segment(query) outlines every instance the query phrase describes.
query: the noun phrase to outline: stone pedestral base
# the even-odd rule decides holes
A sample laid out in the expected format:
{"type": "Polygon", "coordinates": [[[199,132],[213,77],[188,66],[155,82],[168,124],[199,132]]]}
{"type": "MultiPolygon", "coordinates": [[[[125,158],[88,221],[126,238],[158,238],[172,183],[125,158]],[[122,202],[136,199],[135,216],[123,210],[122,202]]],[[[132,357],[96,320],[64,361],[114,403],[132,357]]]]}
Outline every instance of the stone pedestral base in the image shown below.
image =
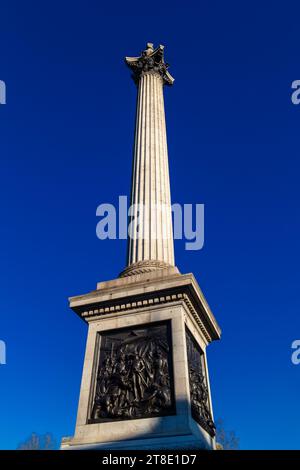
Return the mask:
{"type": "Polygon", "coordinates": [[[71,438],[63,438],[61,445],[61,450],[108,450],[112,451],[117,450],[152,450],[150,451],[159,450],[215,450],[215,443],[213,439],[210,439],[208,443],[203,437],[201,433],[195,434],[190,433],[185,435],[179,435],[167,436],[139,439],[135,439],[118,441],[102,442],[90,444],[84,444],[80,443],[76,444],[75,440],[71,438]]]}
{"type": "Polygon", "coordinates": [[[162,449],[166,450],[181,449],[215,449],[212,410],[206,356],[206,347],[211,341],[220,337],[220,330],[193,275],[182,275],[174,268],[163,271],[138,275],[98,284],[97,290],[85,295],[70,298],[70,307],[89,324],[89,328],[83,372],[75,433],[74,437],[62,439],[61,449],[100,449],[115,450],[162,449]],[[126,378],[126,367],[134,377],[123,394],[119,382],[114,379],[117,370],[126,378]],[[168,342],[159,336],[160,325],[167,326],[170,336],[168,342]],[[114,410],[116,401],[122,402],[120,416],[114,410]],[[157,364],[151,369],[146,363],[152,360],[157,364]],[[140,373],[133,363],[140,360],[140,373]],[[163,352],[168,348],[168,357],[163,357],[163,352]],[[138,393],[142,404],[138,405],[138,393]],[[146,383],[153,381],[147,389],[146,383]]]}

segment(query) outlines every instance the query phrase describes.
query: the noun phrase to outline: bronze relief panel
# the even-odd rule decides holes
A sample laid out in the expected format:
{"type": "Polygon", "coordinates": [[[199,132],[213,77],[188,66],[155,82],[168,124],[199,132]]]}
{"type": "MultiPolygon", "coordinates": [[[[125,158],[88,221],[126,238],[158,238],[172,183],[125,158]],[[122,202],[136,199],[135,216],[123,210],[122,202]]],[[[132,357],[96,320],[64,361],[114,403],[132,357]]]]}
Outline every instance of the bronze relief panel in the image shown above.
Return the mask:
{"type": "Polygon", "coordinates": [[[188,329],[186,329],[187,354],[188,362],[189,374],[190,394],[192,415],[196,422],[202,426],[211,436],[215,436],[215,427],[210,408],[209,393],[204,354],[194,338],[188,329]]]}
{"type": "Polygon", "coordinates": [[[95,384],[89,423],[105,421],[124,420],[169,415],[175,413],[175,404],[173,386],[171,327],[170,322],[164,322],[104,332],[99,335],[99,346],[98,364],[96,372],[95,384]]]}

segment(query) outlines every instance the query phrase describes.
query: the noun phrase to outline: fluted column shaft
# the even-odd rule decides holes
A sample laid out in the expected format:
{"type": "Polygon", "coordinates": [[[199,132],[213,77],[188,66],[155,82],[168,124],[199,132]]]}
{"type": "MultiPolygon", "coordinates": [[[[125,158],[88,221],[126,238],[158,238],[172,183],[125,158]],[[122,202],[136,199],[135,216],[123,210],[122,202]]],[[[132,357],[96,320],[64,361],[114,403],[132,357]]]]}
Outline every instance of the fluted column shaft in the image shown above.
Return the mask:
{"type": "Polygon", "coordinates": [[[135,263],[161,266],[165,265],[174,266],[174,252],[172,227],[170,188],[166,129],[163,91],[163,80],[160,74],[153,71],[141,73],[138,84],[138,95],[137,102],[133,168],[131,202],[132,217],[131,232],[128,239],[128,252],[127,267],[135,263]]]}

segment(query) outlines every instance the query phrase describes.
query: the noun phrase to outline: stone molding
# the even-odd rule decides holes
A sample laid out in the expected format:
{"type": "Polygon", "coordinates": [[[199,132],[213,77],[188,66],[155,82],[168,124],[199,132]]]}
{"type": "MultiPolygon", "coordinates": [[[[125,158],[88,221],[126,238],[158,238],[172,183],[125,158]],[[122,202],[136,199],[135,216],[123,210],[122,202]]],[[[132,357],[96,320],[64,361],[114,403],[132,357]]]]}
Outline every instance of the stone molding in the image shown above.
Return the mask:
{"type": "Polygon", "coordinates": [[[168,269],[172,267],[173,266],[163,261],[155,260],[143,260],[145,261],[140,261],[132,264],[130,265],[124,270],[120,273],[120,277],[126,277],[135,275],[142,274],[154,271],[158,269],[168,269]]]}
{"type": "MultiPolygon", "coordinates": [[[[130,294],[130,284],[124,286],[118,293],[117,297],[107,294],[101,300],[101,289],[79,297],[74,297],[70,299],[70,306],[81,318],[88,322],[96,318],[111,314],[123,314],[135,310],[147,307],[153,307],[164,304],[183,303],[200,329],[208,344],[212,341],[220,338],[221,331],[213,316],[200,291],[201,297],[192,284],[180,284],[158,288],[156,284],[162,285],[165,280],[163,277],[155,282],[153,290],[149,286],[150,290],[138,293],[135,291],[130,294]]],[[[107,292],[113,292],[113,289],[103,289],[103,294],[107,292]]],[[[182,279],[184,276],[178,274],[178,280],[182,279]]],[[[177,276],[173,277],[173,282],[177,276]]]]}
{"type": "Polygon", "coordinates": [[[89,319],[93,317],[97,317],[112,313],[127,312],[131,310],[143,307],[151,307],[155,305],[160,305],[162,304],[183,301],[186,305],[189,311],[192,315],[199,327],[207,341],[210,342],[212,341],[212,337],[208,333],[205,327],[203,322],[200,318],[189,299],[187,294],[178,293],[178,294],[167,295],[163,296],[159,296],[142,300],[123,303],[119,302],[118,304],[112,305],[105,307],[101,307],[95,308],[88,310],[83,311],[80,315],[83,319],[89,319]]]}

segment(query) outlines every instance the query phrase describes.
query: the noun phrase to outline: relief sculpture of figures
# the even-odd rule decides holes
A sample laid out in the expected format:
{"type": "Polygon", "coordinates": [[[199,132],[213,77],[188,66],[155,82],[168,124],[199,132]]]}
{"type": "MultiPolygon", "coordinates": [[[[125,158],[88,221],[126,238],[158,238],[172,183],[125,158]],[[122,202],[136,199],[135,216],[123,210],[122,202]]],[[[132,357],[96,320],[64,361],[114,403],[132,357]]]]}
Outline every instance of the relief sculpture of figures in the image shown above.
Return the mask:
{"type": "Polygon", "coordinates": [[[206,376],[205,377],[204,355],[189,331],[187,329],[186,333],[189,374],[190,391],[192,415],[195,420],[213,437],[215,434],[215,426],[212,418],[209,401],[209,395],[206,376]]]}
{"type": "Polygon", "coordinates": [[[129,419],[172,414],[174,410],[171,386],[171,357],[168,334],[168,324],[163,324],[146,328],[101,335],[100,344],[100,353],[98,371],[96,382],[95,395],[91,412],[90,422],[104,421],[116,419],[129,419]]]}

